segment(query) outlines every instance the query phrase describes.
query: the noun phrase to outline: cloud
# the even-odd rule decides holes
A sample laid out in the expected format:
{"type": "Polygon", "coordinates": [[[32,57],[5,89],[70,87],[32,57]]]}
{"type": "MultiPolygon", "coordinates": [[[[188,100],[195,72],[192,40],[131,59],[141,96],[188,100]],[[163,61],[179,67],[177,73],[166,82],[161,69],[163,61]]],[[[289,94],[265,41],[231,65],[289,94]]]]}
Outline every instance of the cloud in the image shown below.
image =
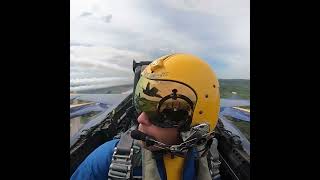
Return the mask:
{"type": "Polygon", "coordinates": [[[85,43],[74,42],[70,42],[70,46],[84,46],[89,47],[93,45],[85,43]]]}
{"type": "Polygon", "coordinates": [[[149,58],[142,53],[130,50],[125,50],[111,47],[107,46],[71,46],[72,53],[70,55],[70,60],[71,66],[78,65],[83,65],[89,68],[94,67],[104,69],[112,69],[124,72],[132,73],[132,60],[134,59],[145,60],[149,58]]]}
{"type": "Polygon", "coordinates": [[[110,86],[108,85],[114,81],[117,81],[122,83],[123,84],[132,84],[133,80],[133,78],[121,77],[107,77],[103,78],[90,78],[72,79],[70,81],[70,86],[84,86],[98,84],[106,84],[106,86],[110,86]]]}
{"type": "Polygon", "coordinates": [[[250,57],[233,56],[229,56],[224,58],[223,58],[225,62],[225,68],[218,69],[216,70],[222,79],[234,79],[235,77],[239,77],[243,79],[250,79],[250,62],[248,61],[243,61],[244,58],[250,59],[250,57]]]}
{"type": "Polygon", "coordinates": [[[70,49],[72,50],[70,54],[70,88],[74,91],[79,90],[99,88],[112,86],[117,85],[129,84],[133,83],[133,78],[134,74],[132,68],[133,59],[145,60],[146,57],[140,53],[132,51],[126,50],[122,50],[110,47],[104,46],[83,46],[71,46],[70,49]]]}
{"type": "Polygon", "coordinates": [[[151,60],[168,53],[185,52],[194,54],[206,60],[213,68],[216,72],[219,78],[250,78],[250,9],[249,0],[196,0],[171,0],[155,1],[139,0],[126,2],[113,0],[108,1],[100,0],[85,1],[83,0],[71,0],[71,7],[70,36],[71,40],[70,49],[72,53],[70,54],[72,71],[71,72],[72,78],[89,76],[87,77],[126,77],[133,76],[132,67],[132,58],[140,61],[151,60]],[[92,12],[85,18],[79,18],[82,12],[92,12]],[[76,68],[77,72],[73,72],[76,68]]]}
{"type": "Polygon", "coordinates": [[[112,14],[108,15],[103,17],[103,21],[107,23],[110,23],[112,18],[112,14]]]}
{"type": "Polygon", "coordinates": [[[128,85],[128,83],[125,83],[116,81],[112,81],[112,82],[109,83],[111,84],[105,84],[89,85],[85,85],[81,86],[73,87],[70,86],[70,91],[77,92],[75,91],[87,90],[98,89],[102,88],[106,88],[114,86],[124,85],[128,85]]]}
{"type": "Polygon", "coordinates": [[[83,12],[80,16],[80,17],[84,17],[92,15],[92,13],[88,12],[83,12]]]}
{"type": "Polygon", "coordinates": [[[234,17],[238,16],[239,17],[248,16],[250,12],[250,0],[222,0],[224,1],[218,0],[163,0],[162,2],[167,6],[174,9],[179,10],[191,12],[197,12],[214,15],[222,17],[234,17]]]}
{"type": "Polygon", "coordinates": [[[85,66],[89,68],[92,67],[97,69],[106,70],[111,69],[116,70],[123,73],[130,73],[132,72],[129,68],[120,66],[120,65],[108,62],[101,61],[89,59],[90,58],[79,58],[75,59],[71,59],[71,61],[70,61],[72,65],[76,64],[81,66],[85,66]]]}
{"type": "MultiPolygon", "coordinates": [[[[105,88],[114,86],[123,85],[133,84],[133,78],[132,76],[126,77],[89,77],[91,78],[77,76],[77,78],[71,78],[70,81],[70,91],[90,90],[91,89],[105,88]]],[[[84,73],[86,72],[81,72],[84,73]]]]}

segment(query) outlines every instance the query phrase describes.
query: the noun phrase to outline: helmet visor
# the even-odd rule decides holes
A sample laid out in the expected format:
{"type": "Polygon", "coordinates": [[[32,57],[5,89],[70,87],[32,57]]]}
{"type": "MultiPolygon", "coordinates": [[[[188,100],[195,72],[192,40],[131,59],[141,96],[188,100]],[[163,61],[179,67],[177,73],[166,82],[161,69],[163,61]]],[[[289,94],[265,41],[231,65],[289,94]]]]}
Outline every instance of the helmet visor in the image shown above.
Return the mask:
{"type": "Polygon", "coordinates": [[[148,116],[151,122],[156,126],[164,128],[181,127],[187,123],[191,123],[193,112],[197,99],[196,95],[193,90],[189,87],[181,83],[173,81],[163,80],[151,80],[141,76],[137,84],[135,91],[134,97],[134,101],[135,107],[138,113],[145,112],[148,116]]]}

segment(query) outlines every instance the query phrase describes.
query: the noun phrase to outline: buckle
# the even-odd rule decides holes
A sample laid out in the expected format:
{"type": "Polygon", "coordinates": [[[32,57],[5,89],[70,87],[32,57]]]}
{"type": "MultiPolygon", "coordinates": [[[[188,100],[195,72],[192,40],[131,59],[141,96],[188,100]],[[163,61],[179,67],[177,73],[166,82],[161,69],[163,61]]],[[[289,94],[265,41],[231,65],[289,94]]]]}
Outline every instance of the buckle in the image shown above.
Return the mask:
{"type": "Polygon", "coordinates": [[[118,152],[118,150],[116,146],[114,149],[114,152],[112,156],[112,161],[109,168],[109,172],[108,175],[110,180],[110,177],[117,179],[130,179],[132,167],[132,160],[133,152],[133,148],[130,149],[130,151],[129,155],[121,155],[117,154],[118,152]]]}

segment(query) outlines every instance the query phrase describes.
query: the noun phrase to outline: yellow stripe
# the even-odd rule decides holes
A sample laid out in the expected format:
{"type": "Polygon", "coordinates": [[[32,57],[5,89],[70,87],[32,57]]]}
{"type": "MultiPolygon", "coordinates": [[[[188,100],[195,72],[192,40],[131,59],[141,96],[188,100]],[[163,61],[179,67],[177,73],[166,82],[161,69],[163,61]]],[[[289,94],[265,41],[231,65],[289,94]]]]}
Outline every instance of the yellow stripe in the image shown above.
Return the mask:
{"type": "Polygon", "coordinates": [[[89,102],[89,103],[75,104],[70,104],[70,108],[78,107],[91,104],[94,104],[94,102],[89,102]]]}
{"type": "Polygon", "coordinates": [[[241,110],[242,111],[249,112],[250,114],[250,110],[238,107],[232,107],[235,109],[241,110]]]}
{"type": "Polygon", "coordinates": [[[164,164],[166,169],[167,179],[168,180],[181,180],[182,178],[183,168],[184,162],[184,158],[183,158],[176,156],[172,159],[170,154],[166,154],[164,157],[164,164]]]}

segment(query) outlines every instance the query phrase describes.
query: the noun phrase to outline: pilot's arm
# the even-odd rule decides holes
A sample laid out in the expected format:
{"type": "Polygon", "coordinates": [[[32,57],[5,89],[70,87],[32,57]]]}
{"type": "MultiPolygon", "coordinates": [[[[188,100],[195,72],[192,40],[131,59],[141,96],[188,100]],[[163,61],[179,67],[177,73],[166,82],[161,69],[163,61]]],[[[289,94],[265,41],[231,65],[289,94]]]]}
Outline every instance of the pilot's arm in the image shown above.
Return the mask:
{"type": "Polygon", "coordinates": [[[79,166],[76,170],[71,177],[71,180],[103,180],[107,179],[107,177],[112,156],[114,148],[119,140],[118,139],[116,140],[112,140],[107,142],[100,146],[91,153],[79,166]]]}

